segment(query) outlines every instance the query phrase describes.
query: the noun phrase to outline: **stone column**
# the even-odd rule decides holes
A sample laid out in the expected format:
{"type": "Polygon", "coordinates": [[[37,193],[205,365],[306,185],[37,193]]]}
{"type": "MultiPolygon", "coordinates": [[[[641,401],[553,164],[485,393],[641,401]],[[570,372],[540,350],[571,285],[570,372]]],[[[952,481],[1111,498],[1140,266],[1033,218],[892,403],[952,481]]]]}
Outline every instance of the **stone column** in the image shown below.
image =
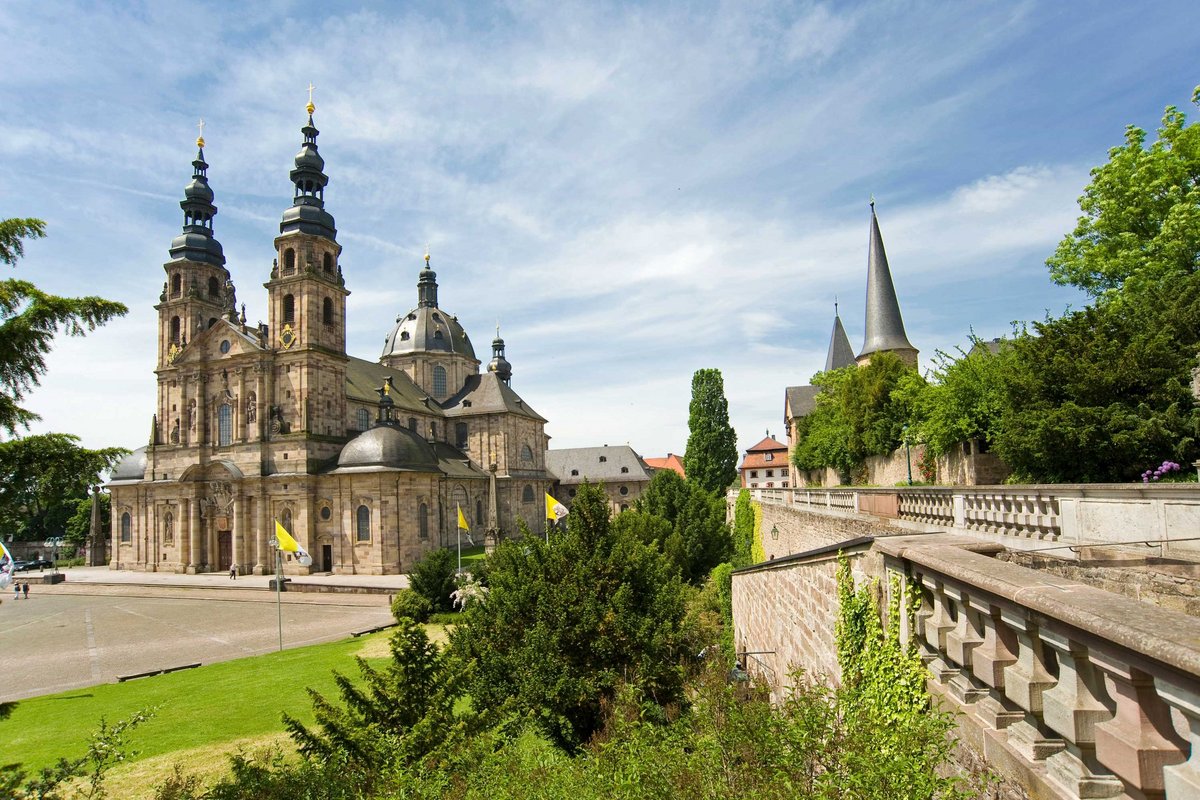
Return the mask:
{"type": "Polygon", "coordinates": [[[1048,757],[1046,765],[1048,777],[1068,790],[1069,796],[1083,798],[1101,798],[1118,796],[1123,790],[1121,781],[1101,766],[1096,757],[1094,727],[1113,716],[1105,702],[1109,701],[1103,687],[1103,682],[1088,659],[1088,649],[1056,632],[1040,628],[1039,635],[1043,643],[1055,652],[1059,667],[1059,678],[1057,684],[1042,694],[1043,720],[1047,726],[1064,737],[1066,748],[1048,757]]]}
{"type": "Polygon", "coordinates": [[[246,517],[245,510],[245,501],[241,494],[240,484],[237,489],[233,502],[231,532],[231,563],[237,566],[239,573],[242,573],[245,561],[243,553],[245,538],[246,517]]]}
{"type": "Polygon", "coordinates": [[[1164,767],[1185,762],[1187,743],[1173,730],[1169,707],[1157,693],[1152,676],[1114,655],[1094,651],[1090,658],[1103,673],[1108,694],[1115,701],[1116,711],[1111,719],[1095,726],[1096,753],[1100,761],[1131,788],[1150,798],[1162,798],[1165,792],[1164,767]]]}
{"type": "Polygon", "coordinates": [[[255,500],[256,512],[256,528],[253,533],[254,547],[254,561],[253,572],[257,575],[267,574],[272,570],[267,564],[268,555],[266,543],[268,536],[268,529],[273,531],[268,518],[268,504],[263,482],[259,481],[259,493],[255,500]]]}
{"type": "Polygon", "coordinates": [[[191,575],[198,572],[200,567],[199,560],[201,521],[199,510],[199,498],[191,498],[190,503],[190,512],[188,516],[188,554],[186,572],[191,575]]]}

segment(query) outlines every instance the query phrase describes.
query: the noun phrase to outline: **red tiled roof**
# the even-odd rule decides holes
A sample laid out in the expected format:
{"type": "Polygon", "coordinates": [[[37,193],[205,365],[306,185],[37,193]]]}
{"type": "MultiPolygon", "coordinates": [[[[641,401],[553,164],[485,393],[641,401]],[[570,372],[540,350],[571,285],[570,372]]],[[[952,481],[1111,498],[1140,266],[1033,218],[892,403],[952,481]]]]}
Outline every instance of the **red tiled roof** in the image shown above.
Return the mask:
{"type": "Polygon", "coordinates": [[[643,461],[653,470],[670,469],[686,479],[685,469],[681,458],[673,453],[669,453],[665,458],[643,458],[643,461]]]}
{"type": "Polygon", "coordinates": [[[786,448],[783,448],[782,455],[776,454],[774,458],[770,461],[766,460],[767,453],[748,453],[739,468],[741,470],[750,469],[787,467],[789,464],[786,454],[786,448]]]}
{"type": "Polygon", "coordinates": [[[788,446],[780,442],[768,436],[747,450],[747,453],[761,451],[786,450],[788,446]]]}

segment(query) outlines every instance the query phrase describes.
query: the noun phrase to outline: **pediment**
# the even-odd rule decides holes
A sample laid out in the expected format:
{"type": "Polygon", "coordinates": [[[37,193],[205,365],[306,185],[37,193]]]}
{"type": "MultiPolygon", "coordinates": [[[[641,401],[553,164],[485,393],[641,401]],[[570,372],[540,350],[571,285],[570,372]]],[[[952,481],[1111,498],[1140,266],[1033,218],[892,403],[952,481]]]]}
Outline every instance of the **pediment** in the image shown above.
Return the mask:
{"type": "Polygon", "coordinates": [[[263,351],[256,339],[242,332],[241,327],[224,319],[219,319],[216,323],[202,333],[185,347],[172,363],[177,366],[223,360],[246,354],[259,353],[263,351]]]}

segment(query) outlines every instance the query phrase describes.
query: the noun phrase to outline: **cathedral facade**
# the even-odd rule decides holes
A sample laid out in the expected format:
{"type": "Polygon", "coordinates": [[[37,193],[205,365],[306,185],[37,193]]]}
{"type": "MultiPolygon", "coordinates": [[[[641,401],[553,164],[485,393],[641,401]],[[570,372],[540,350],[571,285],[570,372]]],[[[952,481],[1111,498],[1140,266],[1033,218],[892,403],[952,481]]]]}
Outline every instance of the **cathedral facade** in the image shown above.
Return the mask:
{"type": "Polygon", "coordinates": [[[458,319],[438,306],[437,279],[427,256],[417,280],[417,306],[397,317],[378,360],[360,359],[346,354],[346,283],[334,219],[325,208],[326,177],[310,103],[301,148],[290,176],[295,188],[292,206],[284,210],[267,281],[268,322],[248,326],[212,226],[217,210],[207,179],[202,140],[183,202],[183,231],[172,243],[158,305],[157,399],[149,443],[118,463],[112,476],[112,568],[186,572],[224,571],[235,565],[245,574],[274,572],[273,525],[277,519],[314,558],[310,568],[288,560],[284,571],[383,574],[406,572],[428,550],[456,544],[460,508],[476,544],[515,532],[522,519],[537,534],[545,524],[543,498],[550,485],[545,463],[545,420],[510,388],[511,371],[498,330],[485,371],[458,319]]]}

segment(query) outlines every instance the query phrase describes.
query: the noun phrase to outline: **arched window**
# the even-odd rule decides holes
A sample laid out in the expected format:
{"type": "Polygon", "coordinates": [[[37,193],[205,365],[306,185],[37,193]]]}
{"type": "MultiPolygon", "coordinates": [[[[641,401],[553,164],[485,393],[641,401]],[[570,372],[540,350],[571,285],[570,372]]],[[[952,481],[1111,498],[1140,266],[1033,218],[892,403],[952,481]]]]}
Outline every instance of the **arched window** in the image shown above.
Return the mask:
{"type": "Polygon", "coordinates": [[[400,338],[402,341],[406,341],[410,339],[410,332],[406,331],[401,331],[400,338]]]}
{"type": "Polygon", "coordinates": [[[476,505],[476,509],[475,522],[479,525],[483,525],[485,521],[484,518],[482,501],[477,499],[476,505]]]}
{"type": "Polygon", "coordinates": [[[408,429],[413,432],[417,431],[417,421],[415,417],[408,417],[408,429]]]}
{"type": "Polygon", "coordinates": [[[356,540],[359,542],[369,542],[371,538],[371,513],[369,507],[365,505],[361,505],[357,507],[356,518],[356,540]]]}
{"type": "Polygon", "coordinates": [[[460,449],[466,449],[468,445],[469,431],[468,423],[460,422],[455,424],[455,431],[456,447],[460,449]]]}
{"type": "Polygon", "coordinates": [[[284,263],[283,274],[287,275],[295,272],[295,253],[293,249],[290,248],[284,251],[284,263]]]}
{"type": "Polygon", "coordinates": [[[124,512],[121,517],[120,526],[120,541],[123,543],[130,543],[132,539],[132,521],[130,512],[124,512]]]}
{"type": "Polygon", "coordinates": [[[530,445],[526,444],[521,447],[520,458],[522,462],[533,462],[533,454],[530,445]]]}
{"type": "Polygon", "coordinates": [[[333,270],[333,258],[331,253],[326,252],[323,257],[323,268],[325,273],[332,274],[333,270]]]}
{"type": "Polygon", "coordinates": [[[418,534],[420,539],[428,539],[428,506],[424,503],[420,503],[418,510],[418,534]]]}
{"type": "Polygon", "coordinates": [[[323,311],[322,318],[325,325],[334,325],[334,305],[331,298],[326,297],[323,301],[323,311]]]}
{"type": "Polygon", "coordinates": [[[171,317],[170,324],[170,330],[169,334],[170,342],[176,344],[180,343],[181,323],[179,316],[171,317]]]}
{"type": "Polygon", "coordinates": [[[232,444],[232,406],[226,402],[218,408],[218,446],[228,446],[232,444]]]}
{"type": "Polygon", "coordinates": [[[433,368],[433,394],[436,398],[441,399],[445,397],[447,393],[447,377],[445,368],[439,365],[433,368]]]}
{"type": "Polygon", "coordinates": [[[534,491],[532,485],[526,485],[523,490],[522,501],[528,503],[534,501],[534,491]]]}
{"type": "Polygon", "coordinates": [[[281,513],[281,524],[289,534],[294,534],[295,532],[293,528],[293,517],[291,509],[285,507],[281,513]]]}
{"type": "Polygon", "coordinates": [[[370,412],[365,408],[359,408],[356,412],[356,426],[359,431],[366,431],[370,426],[370,412]]]}
{"type": "Polygon", "coordinates": [[[163,530],[163,543],[166,545],[174,545],[174,519],[172,513],[168,512],[164,515],[163,530]]]}
{"type": "Polygon", "coordinates": [[[283,297],[282,304],[282,309],[283,323],[288,324],[293,323],[295,318],[295,301],[293,295],[289,294],[283,297]]]}
{"type": "Polygon", "coordinates": [[[209,277],[207,284],[209,297],[217,297],[220,293],[220,283],[216,277],[209,277]]]}
{"type": "Polygon", "coordinates": [[[170,289],[172,296],[178,296],[181,291],[181,275],[178,273],[174,273],[171,277],[171,289],[170,289]]]}

